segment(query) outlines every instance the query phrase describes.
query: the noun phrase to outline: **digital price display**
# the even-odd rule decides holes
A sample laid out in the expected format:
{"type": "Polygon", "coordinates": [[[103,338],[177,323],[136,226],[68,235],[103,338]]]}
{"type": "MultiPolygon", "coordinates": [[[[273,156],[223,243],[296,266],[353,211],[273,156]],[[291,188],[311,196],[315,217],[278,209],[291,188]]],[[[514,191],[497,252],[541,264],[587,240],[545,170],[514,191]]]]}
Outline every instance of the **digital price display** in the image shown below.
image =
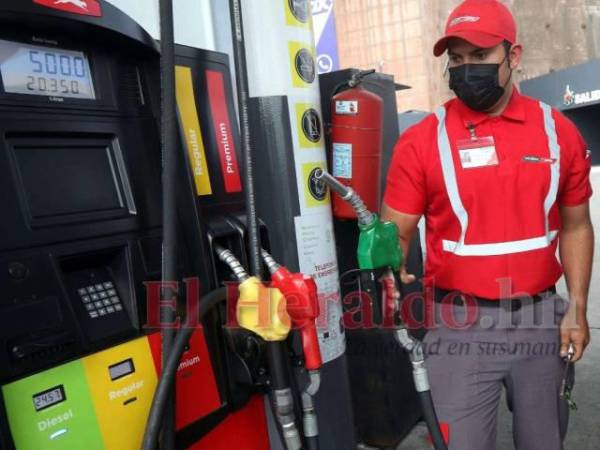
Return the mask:
{"type": "Polygon", "coordinates": [[[122,362],[109,366],[109,374],[112,381],[116,380],[123,377],[135,372],[135,368],[132,359],[128,359],[122,362]]]}
{"type": "Polygon", "coordinates": [[[48,390],[33,395],[33,401],[35,409],[38,412],[49,407],[65,401],[66,397],[63,386],[59,385],[48,390]]]}
{"type": "Polygon", "coordinates": [[[88,59],[83,52],[31,45],[10,41],[0,40],[0,69],[5,93],[11,93],[95,100],[94,87],[88,59]]]}

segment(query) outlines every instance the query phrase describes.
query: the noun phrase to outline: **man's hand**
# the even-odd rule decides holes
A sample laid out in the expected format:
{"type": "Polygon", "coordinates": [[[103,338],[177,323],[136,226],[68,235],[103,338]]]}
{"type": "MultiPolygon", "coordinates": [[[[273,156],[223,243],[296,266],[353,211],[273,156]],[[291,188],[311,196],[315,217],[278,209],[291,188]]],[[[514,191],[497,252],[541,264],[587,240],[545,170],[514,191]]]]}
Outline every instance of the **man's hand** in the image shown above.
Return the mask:
{"type": "Polygon", "coordinates": [[[404,264],[400,267],[400,271],[399,273],[402,284],[408,284],[412,283],[416,281],[416,276],[413,274],[408,274],[406,268],[405,264],[404,264]]]}
{"type": "Polygon", "coordinates": [[[590,342],[590,334],[589,327],[585,311],[581,311],[575,304],[572,304],[562,321],[560,329],[561,343],[560,353],[561,357],[566,357],[570,344],[574,346],[574,355],[571,362],[575,362],[581,359],[584,351],[590,342]]]}
{"type": "Polygon", "coordinates": [[[579,360],[590,340],[589,328],[586,315],[589,289],[592,267],[594,243],[594,234],[589,211],[589,201],[581,205],[571,207],[561,206],[560,211],[562,227],[559,236],[559,244],[560,258],[563,266],[570,302],[569,308],[561,324],[561,355],[565,357],[570,343],[574,345],[575,351],[572,361],[579,360]]]}
{"type": "MultiPolygon", "coordinates": [[[[384,203],[381,212],[381,219],[385,221],[391,221],[395,222],[398,228],[399,238],[399,242],[404,256],[405,262],[408,257],[408,252],[413,235],[417,229],[417,225],[421,217],[420,215],[412,215],[399,212],[393,209],[384,203]]],[[[400,268],[399,274],[402,284],[409,284],[416,281],[416,276],[412,274],[408,274],[404,263],[400,268]]]]}

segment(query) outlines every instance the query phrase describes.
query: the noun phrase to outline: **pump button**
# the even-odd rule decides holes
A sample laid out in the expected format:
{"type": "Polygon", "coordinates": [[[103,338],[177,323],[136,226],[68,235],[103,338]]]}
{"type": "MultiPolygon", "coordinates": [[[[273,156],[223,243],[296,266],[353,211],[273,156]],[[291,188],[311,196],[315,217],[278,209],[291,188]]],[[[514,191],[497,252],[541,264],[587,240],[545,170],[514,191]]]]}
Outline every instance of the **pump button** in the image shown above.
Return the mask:
{"type": "Polygon", "coordinates": [[[10,276],[15,280],[23,280],[28,277],[29,272],[28,267],[23,264],[19,262],[10,263],[8,270],[10,276]]]}

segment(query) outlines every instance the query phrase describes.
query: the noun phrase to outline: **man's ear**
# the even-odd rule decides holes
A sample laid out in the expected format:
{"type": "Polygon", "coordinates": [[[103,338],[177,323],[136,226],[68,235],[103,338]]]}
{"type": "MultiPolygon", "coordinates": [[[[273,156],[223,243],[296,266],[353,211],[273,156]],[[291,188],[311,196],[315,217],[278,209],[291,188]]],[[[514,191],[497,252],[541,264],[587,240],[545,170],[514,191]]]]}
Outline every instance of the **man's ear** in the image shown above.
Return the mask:
{"type": "Polygon", "coordinates": [[[509,59],[510,67],[513,71],[514,70],[518,68],[521,62],[523,53],[523,48],[521,44],[514,44],[511,48],[509,52],[509,59]]]}

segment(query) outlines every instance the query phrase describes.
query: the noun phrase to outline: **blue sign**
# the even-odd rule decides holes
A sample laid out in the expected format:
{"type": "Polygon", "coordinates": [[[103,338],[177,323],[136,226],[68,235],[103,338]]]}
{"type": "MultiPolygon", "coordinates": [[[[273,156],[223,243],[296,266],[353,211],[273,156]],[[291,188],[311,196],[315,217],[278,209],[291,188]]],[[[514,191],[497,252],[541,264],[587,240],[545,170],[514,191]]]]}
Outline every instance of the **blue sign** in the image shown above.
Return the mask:
{"type": "Polygon", "coordinates": [[[333,4],[335,0],[311,0],[312,13],[317,53],[317,68],[319,74],[331,72],[339,69],[339,63],[335,20],[333,4]]]}

